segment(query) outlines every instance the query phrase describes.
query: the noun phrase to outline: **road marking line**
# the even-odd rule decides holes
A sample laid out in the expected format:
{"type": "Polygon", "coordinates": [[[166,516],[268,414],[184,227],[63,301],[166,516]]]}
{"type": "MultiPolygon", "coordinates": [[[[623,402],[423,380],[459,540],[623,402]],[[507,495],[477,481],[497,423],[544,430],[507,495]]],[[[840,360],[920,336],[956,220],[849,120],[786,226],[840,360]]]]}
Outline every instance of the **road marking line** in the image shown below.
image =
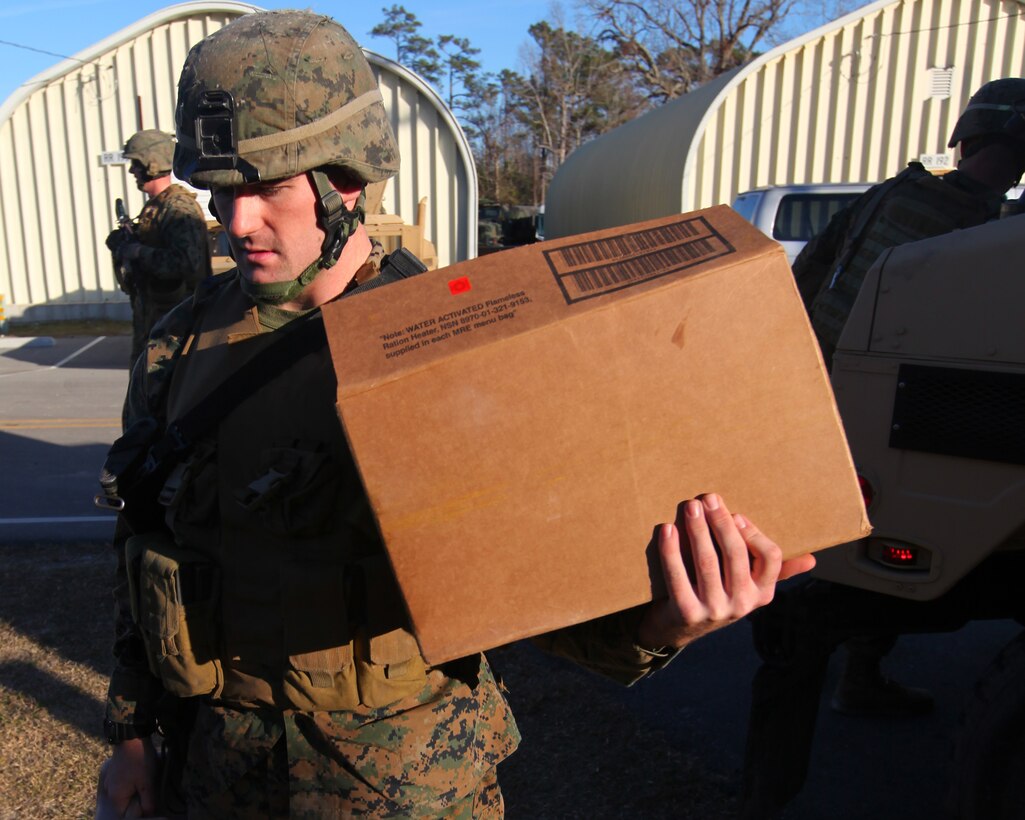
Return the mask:
{"type": "Polygon", "coordinates": [[[92,523],[100,522],[111,523],[116,522],[116,516],[71,516],[69,517],[47,517],[25,518],[0,518],[0,525],[55,524],[92,523]]]}
{"type": "Polygon", "coordinates": [[[75,352],[66,357],[62,360],[49,368],[47,369],[57,369],[75,358],[102,341],[107,337],[103,336],[100,336],[91,341],[75,352]]]}

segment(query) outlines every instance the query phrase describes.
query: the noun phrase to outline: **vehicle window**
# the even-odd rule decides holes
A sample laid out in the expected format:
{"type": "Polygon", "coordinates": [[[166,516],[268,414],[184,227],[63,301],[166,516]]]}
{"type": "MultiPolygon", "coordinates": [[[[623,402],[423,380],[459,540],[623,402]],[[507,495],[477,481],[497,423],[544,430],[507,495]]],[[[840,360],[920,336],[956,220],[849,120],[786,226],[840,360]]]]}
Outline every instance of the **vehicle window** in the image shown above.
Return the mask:
{"type": "Polygon", "coordinates": [[[753,223],[753,219],[756,208],[761,196],[760,194],[745,194],[737,197],[732,204],[733,209],[746,220],[753,223]]]}
{"type": "Polygon", "coordinates": [[[859,193],[844,193],[812,194],[788,194],[781,199],[773,228],[773,238],[780,241],[808,241],[824,229],[833,215],[858,197],[859,193]]]}

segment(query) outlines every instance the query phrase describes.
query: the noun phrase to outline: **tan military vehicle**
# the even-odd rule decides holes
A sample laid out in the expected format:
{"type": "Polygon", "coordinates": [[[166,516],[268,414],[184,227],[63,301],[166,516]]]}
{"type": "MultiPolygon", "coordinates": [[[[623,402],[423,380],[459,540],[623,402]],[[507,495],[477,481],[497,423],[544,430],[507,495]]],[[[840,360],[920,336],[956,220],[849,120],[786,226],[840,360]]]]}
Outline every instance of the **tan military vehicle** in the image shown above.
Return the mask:
{"type": "MultiPolygon", "coordinates": [[[[1015,619],[1025,625],[1025,214],[886,251],[867,276],[833,358],[832,382],[874,529],[869,538],[819,553],[815,579],[785,591],[768,611],[754,620],[756,645],[765,662],[755,681],[745,788],[745,817],[770,817],[800,789],[806,769],[825,665],[834,648],[853,635],[952,631],[975,619],[1015,619]]],[[[950,815],[975,820],[1008,820],[1025,817],[1025,635],[1023,631],[1003,649],[977,683],[974,701],[968,705],[950,774],[950,815]]]]}

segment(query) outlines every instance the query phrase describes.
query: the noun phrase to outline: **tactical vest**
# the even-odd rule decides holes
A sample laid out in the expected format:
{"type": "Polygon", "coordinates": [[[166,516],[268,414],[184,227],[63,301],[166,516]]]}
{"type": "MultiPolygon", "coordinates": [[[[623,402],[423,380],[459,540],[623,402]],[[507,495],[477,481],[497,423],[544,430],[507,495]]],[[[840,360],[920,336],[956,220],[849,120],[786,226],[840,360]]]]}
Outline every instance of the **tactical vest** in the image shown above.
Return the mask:
{"type": "MultiPolygon", "coordinates": [[[[406,623],[405,611],[335,409],[335,379],[327,348],[321,347],[239,403],[169,476],[159,499],[167,507],[166,522],[172,535],[138,536],[126,548],[133,602],[152,666],[172,695],[203,695],[241,706],[271,705],[283,709],[336,710],[384,706],[424,689],[429,673],[406,623]]],[[[261,331],[255,309],[235,284],[217,289],[185,345],[170,382],[166,417],[175,419],[271,342],[276,334],[261,331]]]]}
{"type": "Polygon", "coordinates": [[[981,224],[991,216],[991,206],[984,200],[924,171],[896,185],[881,202],[858,238],[852,252],[845,253],[846,263],[841,262],[818,292],[809,310],[812,324],[820,343],[826,361],[830,362],[841,333],[869,269],[886,249],[910,242],[981,224]]]}

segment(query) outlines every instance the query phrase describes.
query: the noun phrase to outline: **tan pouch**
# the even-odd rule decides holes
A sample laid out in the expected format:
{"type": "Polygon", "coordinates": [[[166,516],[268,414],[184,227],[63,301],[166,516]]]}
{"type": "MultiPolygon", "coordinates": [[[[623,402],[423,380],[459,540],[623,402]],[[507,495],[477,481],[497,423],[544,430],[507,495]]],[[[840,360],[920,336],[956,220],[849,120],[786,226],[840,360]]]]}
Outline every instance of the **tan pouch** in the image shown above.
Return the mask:
{"type": "Polygon", "coordinates": [[[334,675],[350,667],[352,663],[351,634],[344,607],[343,569],[339,566],[295,563],[286,567],[282,576],[285,652],[293,669],[310,674],[313,685],[325,688],[334,686],[334,675]]]}
{"type": "Polygon", "coordinates": [[[168,532],[155,532],[130,537],[125,547],[133,616],[143,638],[151,671],[159,677],[168,692],[179,697],[212,694],[216,696],[223,686],[222,666],[215,656],[217,642],[216,623],[219,592],[219,573],[216,565],[203,555],[177,546],[168,532]]]}
{"type": "Polygon", "coordinates": [[[357,678],[361,703],[372,708],[381,708],[418,692],[427,684],[427,669],[414,636],[408,631],[406,611],[393,574],[385,556],[379,556],[361,561],[366,576],[367,590],[367,622],[366,651],[361,646],[362,641],[357,641],[357,678]]]}

